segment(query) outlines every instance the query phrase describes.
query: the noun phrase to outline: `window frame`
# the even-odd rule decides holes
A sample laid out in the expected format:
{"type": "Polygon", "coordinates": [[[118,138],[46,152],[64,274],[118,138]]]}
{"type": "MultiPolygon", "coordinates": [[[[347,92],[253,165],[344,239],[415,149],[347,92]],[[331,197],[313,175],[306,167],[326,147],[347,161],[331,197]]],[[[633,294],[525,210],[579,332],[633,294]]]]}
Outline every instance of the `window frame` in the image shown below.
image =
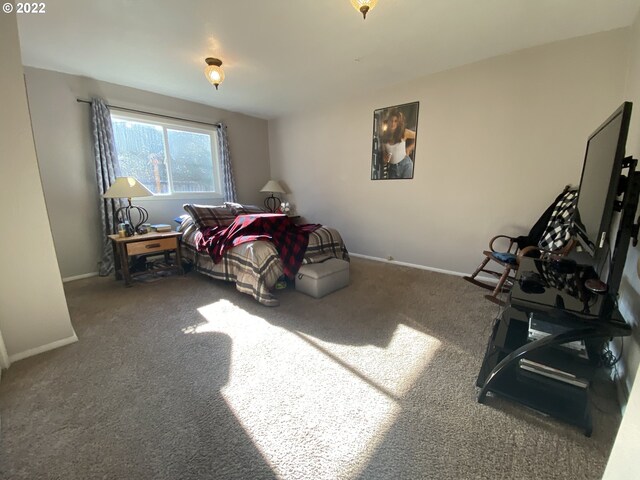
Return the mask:
{"type": "Polygon", "coordinates": [[[161,127],[165,152],[165,160],[167,164],[167,177],[170,193],[153,193],[153,197],[144,197],[145,201],[176,199],[186,199],[223,198],[222,185],[222,169],[218,153],[219,129],[212,125],[210,129],[200,126],[196,126],[191,122],[174,119],[159,119],[155,116],[142,114],[111,108],[110,115],[111,120],[128,121],[148,124],[161,127]],[[214,176],[214,190],[203,192],[173,192],[173,180],[171,166],[173,161],[168,142],[168,129],[200,134],[206,134],[210,136],[211,146],[212,165],[214,176]]]}

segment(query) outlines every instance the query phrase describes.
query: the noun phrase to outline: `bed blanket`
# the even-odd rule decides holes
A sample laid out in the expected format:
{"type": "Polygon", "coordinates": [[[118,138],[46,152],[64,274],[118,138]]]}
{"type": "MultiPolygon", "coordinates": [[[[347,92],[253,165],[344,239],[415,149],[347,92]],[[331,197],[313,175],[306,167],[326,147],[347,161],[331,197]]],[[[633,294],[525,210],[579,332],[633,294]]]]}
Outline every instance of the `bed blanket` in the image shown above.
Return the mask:
{"type": "Polygon", "coordinates": [[[322,226],[317,224],[296,225],[284,214],[265,214],[254,214],[240,215],[235,218],[232,224],[227,227],[212,227],[204,229],[198,239],[197,248],[199,252],[206,251],[216,264],[221,261],[225,252],[232,248],[242,244],[260,240],[269,241],[275,246],[281,259],[284,275],[292,280],[302,263],[309,239],[309,234],[322,226]]]}
{"type": "MultiPolygon", "coordinates": [[[[252,296],[260,303],[266,306],[278,306],[279,302],[272,292],[274,285],[283,274],[283,270],[279,255],[274,245],[270,242],[261,240],[242,244],[224,252],[221,263],[215,264],[208,252],[199,253],[196,248],[198,238],[203,234],[194,223],[191,217],[186,217],[179,229],[183,234],[181,241],[182,258],[190,262],[195,270],[212,278],[235,283],[236,289],[241,292],[252,296]]],[[[302,264],[319,262],[331,257],[349,261],[349,254],[338,231],[330,227],[323,226],[309,234],[309,240],[302,264]]]]}

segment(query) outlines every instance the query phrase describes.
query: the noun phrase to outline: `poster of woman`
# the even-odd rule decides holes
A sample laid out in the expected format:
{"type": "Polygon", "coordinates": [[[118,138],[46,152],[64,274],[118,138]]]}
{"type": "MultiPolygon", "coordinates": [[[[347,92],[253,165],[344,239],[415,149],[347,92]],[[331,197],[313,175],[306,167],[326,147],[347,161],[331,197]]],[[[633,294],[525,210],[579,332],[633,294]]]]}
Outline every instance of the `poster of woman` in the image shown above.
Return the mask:
{"type": "Polygon", "coordinates": [[[372,159],[371,164],[371,180],[399,179],[412,179],[414,174],[419,102],[410,103],[374,110],[372,159]]]}

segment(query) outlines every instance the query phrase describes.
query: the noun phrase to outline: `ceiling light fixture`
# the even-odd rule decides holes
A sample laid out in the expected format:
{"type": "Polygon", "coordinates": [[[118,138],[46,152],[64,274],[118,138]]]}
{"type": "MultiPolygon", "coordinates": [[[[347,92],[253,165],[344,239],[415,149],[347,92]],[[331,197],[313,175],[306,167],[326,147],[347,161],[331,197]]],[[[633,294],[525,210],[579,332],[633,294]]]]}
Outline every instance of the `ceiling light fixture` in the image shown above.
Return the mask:
{"type": "Polygon", "coordinates": [[[216,90],[218,90],[218,86],[224,81],[225,76],[224,72],[221,67],[222,61],[216,58],[210,57],[204,59],[208,66],[205,69],[205,75],[209,82],[215,86],[216,90]]]}
{"type": "Polygon", "coordinates": [[[362,13],[364,19],[366,19],[367,13],[375,7],[377,3],[377,0],[351,0],[351,3],[356,10],[362,13]]]}

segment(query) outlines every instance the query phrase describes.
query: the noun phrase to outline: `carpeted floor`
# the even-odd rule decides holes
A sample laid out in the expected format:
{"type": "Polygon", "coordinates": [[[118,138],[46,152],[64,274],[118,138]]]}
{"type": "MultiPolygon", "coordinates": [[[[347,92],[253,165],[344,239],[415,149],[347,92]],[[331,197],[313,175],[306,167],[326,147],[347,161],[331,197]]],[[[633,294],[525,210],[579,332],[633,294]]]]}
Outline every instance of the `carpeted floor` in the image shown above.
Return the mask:
{"type": "Polygon", "coordinates": [[[475,382],[496,307],[482,298],[484,292],[456,277],[353,258],[350,286],[317,301],[290,288],[278,293],[282,306],[266,308],[227,284],[193,273],[125,287],[111,278],[92,278],[65,284],[69,308],[80,342],[15,363],[4,373],[0,385],[0,410],[3,424],[0,448],[0,479],[208,479],[494,479],[601,478],[619,424],[613,388],[603,384],[595,391],[594,435],[587,439],[580,430],[493,396],[485,405],[477,404],[475,382]]]}

